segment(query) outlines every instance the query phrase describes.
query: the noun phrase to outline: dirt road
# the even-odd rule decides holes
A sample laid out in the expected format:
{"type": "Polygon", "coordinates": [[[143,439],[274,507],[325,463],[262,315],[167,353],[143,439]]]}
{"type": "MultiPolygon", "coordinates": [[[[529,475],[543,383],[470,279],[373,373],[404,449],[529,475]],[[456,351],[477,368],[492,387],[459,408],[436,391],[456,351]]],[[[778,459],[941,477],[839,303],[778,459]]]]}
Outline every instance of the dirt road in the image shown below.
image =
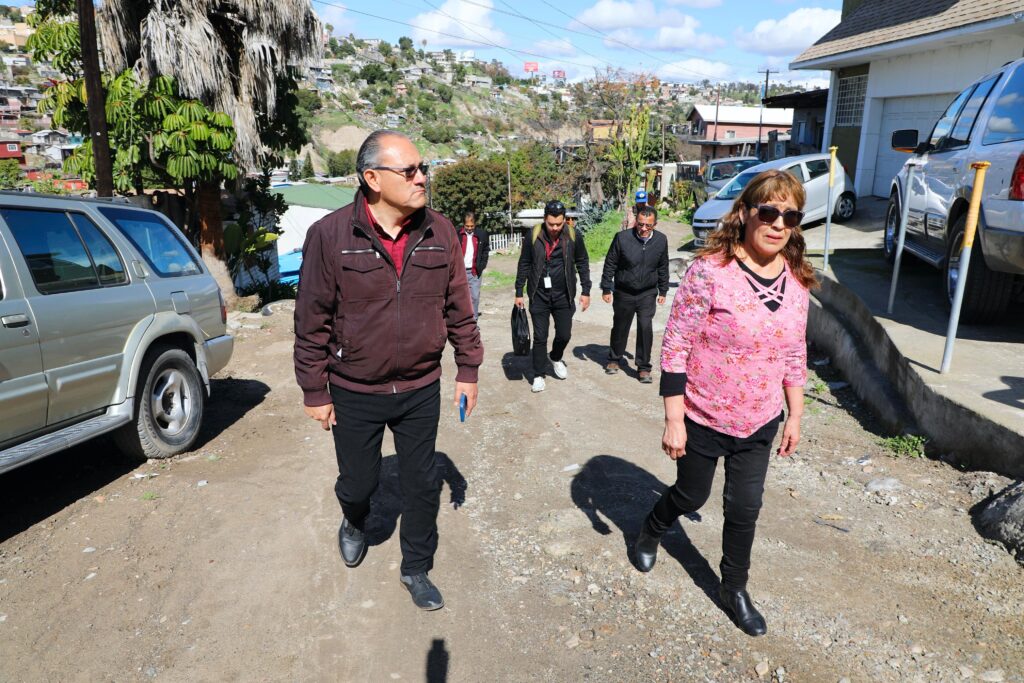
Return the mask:
{"type": "MultiPolygon", "coordinates": [[[[291,368],[291,319],[287,304],[270,317],[243,320],[231,365],[217,378],[200,447],[185,457],[139,465],[118,458],[104,441],[38,462],[0,478],[4,508],[0,530],[0,680],[7,681],[784,681],[1024,681],[1024,572],[1003,549],[984,542],[971,527],[970,507],[1008,482],[992,474],[959,472],[940,462],[891,457],[863,411],[821,357],[812,353],[812,391],[797,456],[772,461],[749,589],[768,619],[769,635],[751,640],[734,627],[715,602],[721,525],[720,480],[706,509],[669,531],[656,570],[645,576],[631,567],[625,552],[641,520],[674,470],[659,448],[662,415],[656,387],[639,385],[632,372],[611,377],[601,371],[612,313],[599,299],[575,324],[567,381],[549,380],[547,392],[533,396],[524,377],[527,361],[508,354],[508,287],[485,287],[481,325],[487,349],[478,412],[463,426],[451,408],[443,414],[438,446],[446,471],[435,578],[448,603],[439,613],[418,613],[398,583],[398,481],[390,441],[372,518],[370,555],[360,568],[347,571],[337,554],[336,533],[340,513],[331,488],[336,473],[331,439],[303,415],[291,368]]],[[[504,284],[513,264],[497,256],[490,281],[504,284]]],[[[454,374],[449,364],[443,382],[446,397],[454,374]]]]}

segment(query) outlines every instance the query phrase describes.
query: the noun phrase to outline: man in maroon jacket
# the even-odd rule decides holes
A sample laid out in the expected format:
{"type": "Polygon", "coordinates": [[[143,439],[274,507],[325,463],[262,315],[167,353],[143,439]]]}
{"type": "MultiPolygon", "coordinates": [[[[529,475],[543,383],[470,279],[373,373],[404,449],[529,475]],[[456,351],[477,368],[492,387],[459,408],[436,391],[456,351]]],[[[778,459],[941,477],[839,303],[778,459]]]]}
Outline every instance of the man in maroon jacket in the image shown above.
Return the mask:
{"type": "Polygon", "coordinates": [[[371,496],[378,486],[384,428],[390,428],[395,439],[403,499],[400,541],[402,552],[401,581],[418,607],[430,610],[443,607],[443,597],[428,577],[437,545],[437,525],[441,479],[434,451],[440,412],[440,364],[446,337],[456,350],[455,406],[465,394],[467,416],[476,404],[478,368],[484,355],[471,301],[461,247],[454,226],[440,214],[425,207],[426,166],[412,142],[400,132],[381,130],[370,134],[356,156],[360,186],[353,203],[323,218],[310,228],[305,241],[295,312],[295,373],[304,395],[305,413],[333,433],[339,472],[335,488],[344,516],[339,532],[339,547],[346,566],[356,567],[366,553],[365,525],[371,496]]]}

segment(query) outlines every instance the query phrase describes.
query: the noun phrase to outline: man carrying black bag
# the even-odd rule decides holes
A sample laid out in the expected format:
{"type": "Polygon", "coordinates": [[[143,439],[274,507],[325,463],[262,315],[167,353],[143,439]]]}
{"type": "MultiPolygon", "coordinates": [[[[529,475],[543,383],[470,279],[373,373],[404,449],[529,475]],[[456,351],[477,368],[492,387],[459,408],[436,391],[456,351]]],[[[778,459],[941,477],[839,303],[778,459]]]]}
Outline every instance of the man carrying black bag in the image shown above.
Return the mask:
{"type": "Polygon", "coordinates": [[[550,359],[555,377],[566,379],[568,372],[562,357],[570,339],[578,274],[581,291],[580,306],[584,312],[589,307],[591,284],[588,254],[583,240],[578,238],[573,229],[566,229],[565,207],[559,200],[546,203],[542,224],[534,228],[524,241],[519,258],[515,288],[515,306],[524,307],[524,287],[529,297],[534,336],[532,354],[534,376],[531,389],[535,394],[544,390],[547,364],[550,359]],[[549,323],[554,318],[555,333],[550,354],[546,351],[549,323]]]}
{"type": "Polygon", "coordinates": [[[512,310],[511,319],[511,326],[513,349],[514,356],[525,356],[530,354],[530,330],[526,312],[524,308],[514,305],[512,310]]]}

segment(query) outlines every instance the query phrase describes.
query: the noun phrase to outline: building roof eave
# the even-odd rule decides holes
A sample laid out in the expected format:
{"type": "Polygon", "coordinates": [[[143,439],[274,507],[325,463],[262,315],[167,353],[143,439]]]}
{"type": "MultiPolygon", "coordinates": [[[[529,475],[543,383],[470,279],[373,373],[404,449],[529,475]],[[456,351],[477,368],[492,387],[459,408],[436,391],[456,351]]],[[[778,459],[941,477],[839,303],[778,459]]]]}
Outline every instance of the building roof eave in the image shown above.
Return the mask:
{"type": "MultiPolygon", "coordinates": [[[[789,64],[790,70],[827,70],[859,64],[879,58],[895,56],[902,53],[910,53],[928,50],[934,47],[933,43],[950,39],[961,38],[975,34],[1014,25],[1024,19],[1011,15],[1008,16],[908,38],[835,53],[804,60],[798,59],[789,64]]],[[[810,47],[804,54],[812,49],[810,47]]]]}

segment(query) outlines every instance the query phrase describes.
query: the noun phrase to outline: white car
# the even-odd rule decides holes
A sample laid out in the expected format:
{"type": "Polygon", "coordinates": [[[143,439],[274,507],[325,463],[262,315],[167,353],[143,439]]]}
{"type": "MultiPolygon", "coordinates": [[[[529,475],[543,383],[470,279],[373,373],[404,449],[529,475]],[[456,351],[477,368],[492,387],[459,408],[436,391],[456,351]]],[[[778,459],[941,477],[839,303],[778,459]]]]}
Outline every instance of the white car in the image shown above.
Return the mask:
{"type": "MultiPolygon", "coordinates": [[[[704,246],[708,235],[717,228],[721,219],[725,216],[748,183],[761,172],[774,169],[784,170],[792,174],[803,183],[806,194],[804,225],[826,218],[828,210],[828,188],[829,154],[811,154],[778,159],[748,168],[734,178],[714,196],[698,208],[693,217],[692,224],[695,238],[694,243],[698,248],[704,246]]],[[[856,195],[852,189],[853,183],[843,168],[841,173],[836,174],[831,211],[835,220],[841,222],[852,218],[856,209],[856,195]]]]}

